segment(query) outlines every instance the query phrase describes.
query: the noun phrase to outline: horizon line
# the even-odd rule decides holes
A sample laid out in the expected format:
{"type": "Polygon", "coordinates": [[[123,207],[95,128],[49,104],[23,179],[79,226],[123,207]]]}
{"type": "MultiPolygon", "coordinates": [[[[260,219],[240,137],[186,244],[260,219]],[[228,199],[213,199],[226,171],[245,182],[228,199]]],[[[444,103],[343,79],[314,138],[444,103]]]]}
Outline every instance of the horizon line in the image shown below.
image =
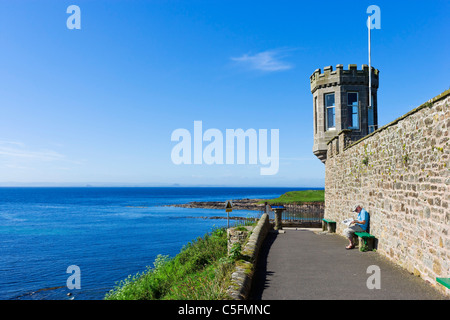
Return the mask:
{"type": "Polygon", "coordinates": [[[308,188],[313,189],[324,189],[324,186],[302,186],[278,185],[272,186],[250,185],[241,185],[201,184],[180,184],[176,183],[172,184],[150,184],[116,183],[100,183],[96,184],[88,183],[4,183],[0,183],[0,188],[4,188],[23,187],[23,188],[30,187],[42,188],[55,187],[68,188],[72,187],[81,188],[118,187],[143,188],[163,188],[192,187],[205,188],[209,187],[216,188],[222,187],[233,188],[291,188],[304,189],[308,188]]]}

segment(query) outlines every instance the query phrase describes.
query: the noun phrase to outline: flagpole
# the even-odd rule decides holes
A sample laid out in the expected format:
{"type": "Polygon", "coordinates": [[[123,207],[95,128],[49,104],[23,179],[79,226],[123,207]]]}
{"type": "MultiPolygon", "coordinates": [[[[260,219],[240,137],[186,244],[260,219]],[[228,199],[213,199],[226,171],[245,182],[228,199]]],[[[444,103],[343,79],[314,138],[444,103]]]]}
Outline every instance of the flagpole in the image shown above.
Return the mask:
{"type": "Polygon", "coordinates": [[[371,96],[372,98],[371,90],[372,92],[371,73],[371,22],[370,17],[369,15],[367,24],[368,30],[368,46],[369,72],[369,100],[368,105],[370,109],[372,106],[372,101],[371,96]]]}

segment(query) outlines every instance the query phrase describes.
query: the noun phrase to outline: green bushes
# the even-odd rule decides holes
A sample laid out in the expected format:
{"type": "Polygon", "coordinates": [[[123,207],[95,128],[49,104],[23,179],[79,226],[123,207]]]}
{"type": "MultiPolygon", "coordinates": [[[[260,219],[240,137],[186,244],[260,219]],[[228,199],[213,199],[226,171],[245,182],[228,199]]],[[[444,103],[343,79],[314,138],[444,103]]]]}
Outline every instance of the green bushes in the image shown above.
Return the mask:
{"type": "Polygon", "coordinates": [[[228,287],[231,273],[234,267],[234,259],[227,257],[227,237],[226,228],[217,229],[201,238],[187,244],[177,256],[173,257],[159,255],[155,260],[153,268],[148,267],[146,272],[129,277],[121,282],[106,295],[105,299],[112,300],[146,300],[169,299],[180,300],[187,299],[210,300],[227,298],[226,291],[228,287]]]}

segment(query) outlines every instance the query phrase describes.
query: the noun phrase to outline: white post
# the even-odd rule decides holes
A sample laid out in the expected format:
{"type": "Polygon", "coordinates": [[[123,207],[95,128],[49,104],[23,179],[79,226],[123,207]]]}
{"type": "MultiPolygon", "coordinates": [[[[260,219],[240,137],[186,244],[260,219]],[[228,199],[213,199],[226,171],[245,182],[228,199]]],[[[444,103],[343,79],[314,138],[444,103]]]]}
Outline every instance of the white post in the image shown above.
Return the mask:
{"type": "Polygon", "coordinates": [[[371,103],[372,99],[371,100],[372,95],[371,91],[372,91],[371,85],[372,87],[371,78],[371,18],[369,15],[367,24],[368,30],[368,50],[369,68],[369,98],[368,105],[370,109],[372,107],[371,103]]]}

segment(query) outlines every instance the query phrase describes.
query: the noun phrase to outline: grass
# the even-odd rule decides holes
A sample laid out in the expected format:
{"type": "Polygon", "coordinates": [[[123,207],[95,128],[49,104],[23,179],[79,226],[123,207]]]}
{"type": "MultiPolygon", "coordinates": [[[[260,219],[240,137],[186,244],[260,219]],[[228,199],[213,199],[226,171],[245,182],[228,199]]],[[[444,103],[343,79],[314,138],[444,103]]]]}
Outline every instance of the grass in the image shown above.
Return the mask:
{"type": "Polygon", "coordinates": [[[277,198],[273,199],[260,201],[259,203],[263,203],[266,201],[272,205],[295,204],[299,204],[307,202],[324,202],[324,190],[305,190],[303,191],[291,191],[284,194],[277,198]]]}
{"type": "Polygon", "coordinates": [[[228,298],[226,293],[234,266],[235,260],[227,255],[227,235],[226,228],[220,228],[187,244],[178,255],[172,258],[160,255],[155,259],[154,266],[143,273],[131,276],[121,282],[104,297],[108,300],[215,300],[228,298]]]}

